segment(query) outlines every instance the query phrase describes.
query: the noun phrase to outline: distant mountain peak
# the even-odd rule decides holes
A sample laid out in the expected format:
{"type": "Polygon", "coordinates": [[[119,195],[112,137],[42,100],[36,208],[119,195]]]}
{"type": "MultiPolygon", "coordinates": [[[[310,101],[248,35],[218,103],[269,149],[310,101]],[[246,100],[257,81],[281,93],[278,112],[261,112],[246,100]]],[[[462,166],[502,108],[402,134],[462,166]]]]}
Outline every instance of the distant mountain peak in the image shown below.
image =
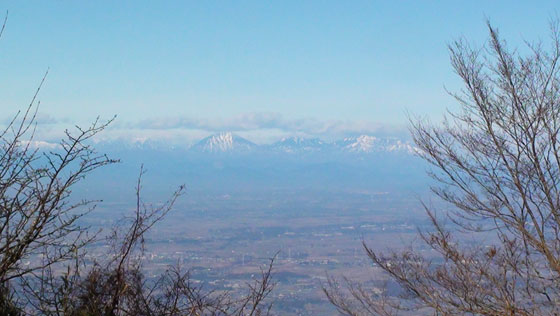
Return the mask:
{"type": "Polygon", "coordinates": [[[418,150],[408,142],[404,142],[396,138],[380,138],[368,135],[361,135],[357,137],[346,138],[337,144],[345,150],[351,152],[361,153],[384,152],[405,152],[409,154],[415,153],[418,150]]]}
{"type": "Polygon", "coordinates": [[[316,138],[308,138],[296,136],[292,136],[290,137],[285,137],[280,140],[279,143],[294,143],[299,144],[303,143],[316,142],[322,142],[320,139],[316,138]]]}
{"type": "Polygon", "coordinates": [[[248,151],[256,148],[256,145],[248,140],[238,136],[230,132],[224,132],[222,133],[216,134],[205,138],[193,146],[191,149],[200,151],[205,152],[223,152],[244,151],[248,151]]]}
{"type": "Polygon", "coordinates": [[[326,148],[330,146],[330,145],[317,138],[309,138],[299,137],[293,136],[295,137],[289,137],[283,138],[279,141],[269,146],[276,151],[281,151],[289,153],[302,152],[318,151],[326,148]]]}
{"type": "Polygon", "coordinates": [[[345,138],[343,143],[345,143],[344,148],[350,151],[357,152],[370,152],[375,151],[377,143],[380,142],[378,138],[374,136],[365,135],[361,135],[354,138],[345,138]]]}

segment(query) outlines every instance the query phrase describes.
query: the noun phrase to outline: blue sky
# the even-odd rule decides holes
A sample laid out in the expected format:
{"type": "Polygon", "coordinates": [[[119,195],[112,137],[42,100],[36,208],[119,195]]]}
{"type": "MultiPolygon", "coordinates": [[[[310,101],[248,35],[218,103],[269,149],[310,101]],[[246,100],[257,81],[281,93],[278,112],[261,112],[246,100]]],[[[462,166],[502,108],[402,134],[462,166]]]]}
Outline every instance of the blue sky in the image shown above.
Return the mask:
{"type": "Polygon", "coordinates": [[[50,68],[47,81],[40,95],[45,138],[56,138],[56,132],[75,123],[86,124],[99,115],[103,118],[119,116],[106,137],[170,139],[189,141],[222,130],[231,130],[258,142],[291,134],[332,138],[359,133],[399,133],[406,125],[406,111],[438,120],[445,110],[455,105],[444,89],[456,90],[461,86],[450,68],[446,44],[462,35],[474,43],[482,44],[486,38],[485,18],[489,18],[513,47],[519,45],[523,39],[532,40],[547,37],[549,19],[558,14],[556,2],[516,1],[182,1],[8,1],[1,3],[0,10],[9,10],[8,24],[0,43],[0,86],[2,119],[6,119],[27,103],[44,72],[50,68]]]}

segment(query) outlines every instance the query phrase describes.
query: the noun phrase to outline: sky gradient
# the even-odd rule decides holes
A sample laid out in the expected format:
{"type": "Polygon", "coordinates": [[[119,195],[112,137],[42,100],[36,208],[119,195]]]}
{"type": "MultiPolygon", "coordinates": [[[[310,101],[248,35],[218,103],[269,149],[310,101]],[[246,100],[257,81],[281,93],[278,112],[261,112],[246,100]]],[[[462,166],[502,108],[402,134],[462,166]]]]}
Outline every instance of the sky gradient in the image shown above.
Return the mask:
{"type": "Polygon", "coordinates": [[[8,1],[1,4],[0,10],[9,10],[7,27],[0,41],[0,67],[1,117],[4,121],[27,104],[45,71],[51,69],[40,96],[44,138],[56,138],[62,128],[90,122],[98,115],[104,118],[119,117],[106,136],[139,139],[164,138],[187,142],[223,130],[231,130],[258,142],[292,134],[333,138],[362,133],[400,134],[407,124],[406,112],[437,119],[456,103],[443,89],[458,90],[460,84],[450,68],[446,44],[461,36],[476,44],[483,44],[487,35],[484,19],[489,18],[512,47],[520,45],[524,39],[531,41],[548,36],[548,21],[557,15],[557,2],[470,1],[466,2],[450,1],[179,1],[8,1]]]}

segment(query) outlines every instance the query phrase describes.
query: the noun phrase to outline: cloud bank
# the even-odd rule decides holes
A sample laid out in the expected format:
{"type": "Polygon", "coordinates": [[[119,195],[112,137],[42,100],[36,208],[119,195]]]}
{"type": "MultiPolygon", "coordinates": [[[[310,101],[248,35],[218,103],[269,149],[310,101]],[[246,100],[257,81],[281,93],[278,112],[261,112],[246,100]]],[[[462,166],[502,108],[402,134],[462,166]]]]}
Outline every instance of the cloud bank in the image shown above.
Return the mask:
{"type": "MultiPolygon", "coordinates": [[[[153,141],[163,142],[180,146],[192,144],[209,135],[224,132],[233,132],[254,142],[262,144],[276,141],[283,137],[295,136],[313,138],[319,138],[330,141],[353,136],[366,135],[399,137],[404,139],[408,137],[406,126],[398,126],[365,120],[322,120],[314,118],[286,118],[281,113],[267,112],[252,112],[224,118],[165,117],[128,121],[118,119],[95,138],[99,141],[121,140],[134,143],[138,142],[153,141]]],[[[64,129],[74,130],[74,122],[69,119],[59,119],[43,113],[38,113],[36,120],[38,131],[35,136],[35,140],[40,141],[57,142],[64,137],[64,129]]],[[[10,121],[6,120],[0,123],[6,124],[10,121]]]]}
{"type": "Polygon", "coordinates": [[[290,134],[303,135],[311,137],[324,137],[331,138],[351,136],[366,134],[401,136],[406,134],[406,129],[401,126],[392,126],[378,122],[362,120],[320,120],[311,118],[295,119],[286,118],[279,113],[261,112],[256,112],[252,113],[245,113],[237,116],[226,118],[193,118],[189,117],[145,119],[135,123],[128,124],[128,128],[144,130],[194,130],[205,131],[209,133],[215,133],[227,131],[248,134],[254,132],[275,130],[282,134],[290,134]]]}

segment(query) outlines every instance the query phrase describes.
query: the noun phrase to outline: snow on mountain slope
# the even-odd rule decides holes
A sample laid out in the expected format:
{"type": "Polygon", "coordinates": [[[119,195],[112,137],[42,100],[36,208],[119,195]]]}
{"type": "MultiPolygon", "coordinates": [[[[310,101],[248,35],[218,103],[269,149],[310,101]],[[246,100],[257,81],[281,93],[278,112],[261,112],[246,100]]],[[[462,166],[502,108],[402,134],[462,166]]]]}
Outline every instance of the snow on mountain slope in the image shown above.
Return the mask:
{"type": "Polygon", "coordinates": [[[287,153],[310,152],[314,152],[329,149],[332,147],[332,144],[326,143],[321,140],[317,138],[288,137],[283,139],[268,146],[268,147],[274,151],[286,152],[287,153]]]}
{"type": "Polygon", "coordinates": [[[336,144],[341,148],[346,151],[358,153],[388,152],[403,152],[411,154],[415,153],[416,151],[415,147],[408,143],[395,138],[379,138],[374,136],[362,135],[358,137],[346,138],[336,144]]]}
{"type": "Polygon", "coordinates": [[[230,132],[227,132],[209,136],[191,147],[191,150],[194,150],[204,152],[238,152],[249,151],[255,149],[257,145],[241,137],[234,135],[230,132]]]}
{"type": "MultiPolygon", "coordinates": [[[[379,137],[367,135],[363,135],[356,137],[350,137],[339,141],[331,142],[324,141],[318,138],[287,137],[271,144],[258,145],[246,139],[229,132],[225,132],[209,136],[199,141],[190,147],[188,151],[202,153],[246,153],[263,154],[267,153],[274,154],[284,153],[289,154],[328,154],[345,153],[355,155],[369,154],[392,153],[410,155],[417,153],[418,149],[410,142],[392,137],[379,137]]],[[[101,142],[102,147],[125,149],[152,150],[165,150],[172,149],[180,150],[181,146],[173,146],[168,143],[161,141],[147,140],[101,142]]]]}

